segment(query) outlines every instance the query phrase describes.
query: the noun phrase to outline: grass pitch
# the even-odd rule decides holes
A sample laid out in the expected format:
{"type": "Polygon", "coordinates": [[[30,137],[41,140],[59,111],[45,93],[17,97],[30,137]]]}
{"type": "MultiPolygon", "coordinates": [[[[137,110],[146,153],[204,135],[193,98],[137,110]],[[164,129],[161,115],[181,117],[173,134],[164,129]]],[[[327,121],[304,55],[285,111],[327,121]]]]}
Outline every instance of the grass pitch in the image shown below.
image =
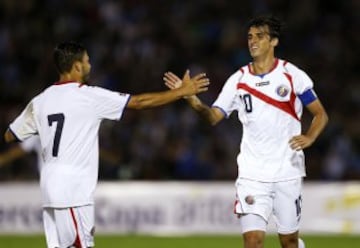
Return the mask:
{"type": "MultiPolygon", "coordinates": [[[[218,235],[210,236],[194,236],[172,237],[142,236],[144,235],[98,235],[95,240],[97,248],[200,248],[217,248],[221,247],[232,248],[243,248],[241,236],[222,236],[218,235]]],[[[306,235],[302,237],[308,248],[347,248],[360,247],[360,236],[332,235],[314,236],[306,235]]],[[[46,247],[44,236],[40,235],[36,236],[4,235],[0,235],[0,248],[18,248],[22,247],[31,248],[37,248],[46,247]]],[[[268,235],[266,239],[265,246],[267,248],[276,248],[280,247],[277,236],[268,235]]]]}

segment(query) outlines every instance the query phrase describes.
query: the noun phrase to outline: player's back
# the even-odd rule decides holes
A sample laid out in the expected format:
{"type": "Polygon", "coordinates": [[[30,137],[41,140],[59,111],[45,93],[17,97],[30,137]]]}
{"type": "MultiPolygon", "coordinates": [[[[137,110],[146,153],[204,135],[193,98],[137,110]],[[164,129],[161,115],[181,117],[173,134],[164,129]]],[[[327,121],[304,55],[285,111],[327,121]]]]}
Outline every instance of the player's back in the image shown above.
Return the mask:
{"type": "Polygon", "coordinates": [[[67,207],[93,204],[93,193],[96,186],[98,171],[98,131],[102,119],[119,120],[130,98],[129,94],[114,92],[101,88],[84,85],[77,82],[61,82],[49,87],[30,102],[21,114],[11,123],[9,128],[20,141],[39,133],[44,161],[40,174],[40,184],[42,191],[43,207],[67,207]]]}
{"type": "MultiPolygon", "coordinates": [[[[77,187],[84,187],[84,191],[78,189],[81,193],[88,192],[92,195],[92,190],[95,186],[98,172],[98,131],[101,120],[96,114],[94,110],[94,100],[85,85],[83,89],[80,83],[73,82],[69,83],[56,85],[51,86],[33,100],[33,113],[37,124],[42,146],[45,164],[41,171],[41,186],[50,192],[46,198],[49,198],[49,203],[56,202],[57,206],[64,206],[57,195],[65,194],[63,203],[66,204],[67,199],[72,198],[71,194],[76,194],[72,191],[77,187]]],[[[85,197],[77,196],[70,202],[75,202],[75,204],[86,204],[88,196],[85,197]]]]}
{"type": "Polygon", "coordinates": [[[97,132],[101,119],[96,116],[93,106],[94,102],[90,95],[87,94],[86,90],[81,90],[81,84],[75,82],[51,86],[47,89],[33,101],[34,114],[37,122],[46,163],[75,164],[83,163],[90,156],[94,146],[97,147],[97,132]]]}

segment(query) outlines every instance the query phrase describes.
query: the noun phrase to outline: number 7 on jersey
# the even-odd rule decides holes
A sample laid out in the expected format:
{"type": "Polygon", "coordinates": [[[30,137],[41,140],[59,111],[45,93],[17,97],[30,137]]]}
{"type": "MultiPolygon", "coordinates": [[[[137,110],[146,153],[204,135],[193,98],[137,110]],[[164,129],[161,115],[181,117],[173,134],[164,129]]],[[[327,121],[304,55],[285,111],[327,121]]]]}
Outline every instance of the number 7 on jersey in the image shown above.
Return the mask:
{"type": "Polygon", "coordinates": [[[56,125],[56,129],[54,138],[54,142],[52,151],[52,155],[55,157],[57,157],[59,148],[60,141],[64,123],[65,117],[63,113],[56,113],[58,114],[54,114],[48,115],[48,122],[49,126],[52,126],[53,121],[54,122],[58,123],[56,125]]]}

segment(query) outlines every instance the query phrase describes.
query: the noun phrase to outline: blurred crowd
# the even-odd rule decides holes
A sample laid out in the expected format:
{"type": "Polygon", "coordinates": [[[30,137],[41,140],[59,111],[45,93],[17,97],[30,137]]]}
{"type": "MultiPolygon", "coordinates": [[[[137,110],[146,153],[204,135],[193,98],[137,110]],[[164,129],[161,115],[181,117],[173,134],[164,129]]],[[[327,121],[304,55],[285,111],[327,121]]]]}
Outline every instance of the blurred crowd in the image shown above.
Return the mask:
{"type": "MultiPolygon", "coordinates": [[[[57,43],[66,40],[74,40],[83,43],[88,49],[92,65],[91,84],[122,92],[134,94],[167,89],[162,81],[163,73],[170,70],[181,76],[188,67],[192,74],[205,71],[211,80],[210,91],[199,96],[205,103],[212,104],[228,76],[249,61],[245,24],[254,15],[268,13],[276,14],[287,24],[277,51],[279,56],[297,65],[312,77],[317,92],[329,114],[330,122],[324,133],[313,147],[306,150],[308,180],[349,180],[360,179],[360,120],[359,47],[360,1],[314,0],[254,0],[242,1],[208,0],[189,1],[143,0],[1,0],[0,5],[0,130],[3,134],[8,125],[25,106],[29,100],[58,79],[52,60],[52,50],[57,43]]],[[[155,109],[139,111],[126,110],[121,122],[104,121],[100,131],[100,145],[102,149],[99,178],[103,180],[234,180],[237,175],[236,156],[238,152],[242,129],[235,114],[214,128],[199,118],[184,100],[169,105],[155,109]]],[[[11,166],[3,166],[0,170],[0,181],[13,180],[31,180],[37,178],[36,159],[32,155],[13,162],[11,166]]],[[[10,147],[1,138],[0,151],[4,151],[10,147]]],[[[309,124],[310,116],[305,112],[304,117],[305,129],[309,124]]]]}

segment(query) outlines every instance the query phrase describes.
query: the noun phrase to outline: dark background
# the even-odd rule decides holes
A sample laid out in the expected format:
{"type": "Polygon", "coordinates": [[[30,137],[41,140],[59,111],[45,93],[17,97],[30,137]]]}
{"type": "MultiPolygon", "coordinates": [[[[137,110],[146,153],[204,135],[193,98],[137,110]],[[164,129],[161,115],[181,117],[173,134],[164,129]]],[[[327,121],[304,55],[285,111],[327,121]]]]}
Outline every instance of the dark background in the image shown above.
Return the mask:
{"type": "MultiPolygon", "coordinates": [[[[83,43],[88,49],[92,65],[91,84],[114,90],[133,94],[166,89],[162,80],[163,73],[169,70],[181,75],[189,67],[193,73],[205,71],[212,82],[209,92],[199,96],[205,103],[212,104],[226,79],[239,68],[250,61],[247,49],[245,24],[250,18],[258,14],[275,14],[287,24],[277,51],[278,57],[288,60],[307,72],[315,82],[315,90],[328,112],[330,121],[325,131],[313,146],[306,150],[308,180],[349,180],[360,179],[360,122],[359,115],[360,95],[358,58],[360,41],[359,26],[360,0],[337,0],[269,0],[227,1],[223,0],[177,1],[44,0],[0,0],[0,132],[4,133],[8,125],[20,112],[29,100],[58,79],[52,60],[52,50],[57,43],[66,40],[74,40],[83,43]]],[[[234,180],[237,175],[236,157],[238,152],[242,129],[236,115],[214,127],[201,120],[185,101],[181,100],[170,105],[151,110],[136,111],[126,110],[120,122],[104,121],[100,131],[100,144],[102,151],[100,179],[107,180],[139,179],[144,180],[234,180]]],[[[0,180],[33,180],[37,178],[35,154],[0,169],[0,180]]],[[[304,128],[308,127],[311,115],[304,113],[304,128]]],[[[3,152],[10,147],[1,138],[0,148],[3,152]]]]}

